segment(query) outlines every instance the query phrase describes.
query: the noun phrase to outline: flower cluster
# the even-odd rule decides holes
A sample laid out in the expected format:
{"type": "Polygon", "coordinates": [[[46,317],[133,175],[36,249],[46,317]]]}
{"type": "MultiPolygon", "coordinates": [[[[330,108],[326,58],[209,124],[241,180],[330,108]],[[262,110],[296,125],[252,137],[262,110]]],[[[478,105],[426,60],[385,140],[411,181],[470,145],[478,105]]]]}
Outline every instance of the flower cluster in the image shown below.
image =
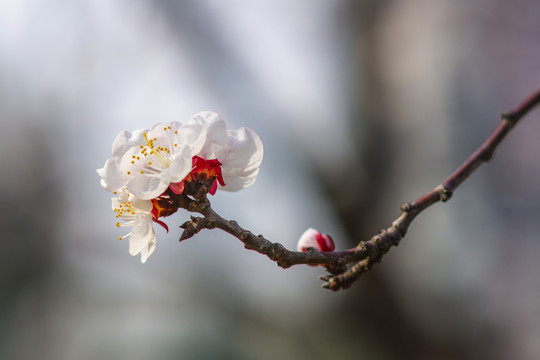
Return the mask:
{"type": "Polygon", "coordinates": [[[115,224],[120,227],[132,225],[132,232],[120,238],[130,237],[129,251],[131,255],[141,254],[141,262],[145,262],[156,248],[156,238],[153,228],[153,222],[169,228],[159,218],[173,214],[178,208],[173,197],[183,194],[187,186],[199,180],[205,180],[209,185],[208,192],[213,195],[218,189],[226,191],[237,191],[249,186],[255,181],[263,156],[263,145],[257,134],[250,129],[244,127],[236,130],[228,130],[225,123],[218,114],[210,111],[204,111],[195,115],[186,123],[174,122],[157,124],[151,129],[139,129],[132,132],[126,131],[120,133],[113,142],[111,158],[106,161],[104,167],[97,170],[103,187],[118,196],[112,199],[112,206],[117,218],[123,221],[115,224]]]}

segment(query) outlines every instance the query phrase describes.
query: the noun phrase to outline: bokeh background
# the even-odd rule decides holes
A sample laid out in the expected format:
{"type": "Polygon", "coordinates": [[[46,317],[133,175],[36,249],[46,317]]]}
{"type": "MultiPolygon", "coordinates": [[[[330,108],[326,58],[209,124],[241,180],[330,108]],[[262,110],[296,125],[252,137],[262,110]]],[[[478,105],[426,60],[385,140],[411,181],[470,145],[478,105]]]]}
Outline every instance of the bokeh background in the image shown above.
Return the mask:
{"type": "Polygon", "coordinates": [[[159,246],[146,264],[129,255],[110,206],[110,194],[101,189],[96,171],[109,156],[112,141],[121,130],[149,127],[158,122],[187,119],[202,109],[218,111],[232,129],[246,125],[258,133],[265,144],[265,157],[257,183],[239,193],[219,193],[211,200],[221,215],[292,249],[303,230],[311,226],[333,236],[339,249],[349,248],[390,224],[399,214],[399,206],[429,191],[451,173],[495,129],[501,112],[512,108],[540,83],[540,4],[534,0],[429,1],[219,0],[111,0],[4,0],[0,2],[0,187],[2,241],[0,255],[0,359],[511,359],[540,359],[540,112],[534,111],[517,126],[497,151],[495,158],[464,183],[448,203],[435,205],[417,218],[401,245],[346,292],[334,293],[320,288],[321,269],[305,266],[284,270],[221,231],[206,231],[180,244],[178,225],[189,217],[182,211],[168,219],[170,234],[158,229],[159,246]]]}

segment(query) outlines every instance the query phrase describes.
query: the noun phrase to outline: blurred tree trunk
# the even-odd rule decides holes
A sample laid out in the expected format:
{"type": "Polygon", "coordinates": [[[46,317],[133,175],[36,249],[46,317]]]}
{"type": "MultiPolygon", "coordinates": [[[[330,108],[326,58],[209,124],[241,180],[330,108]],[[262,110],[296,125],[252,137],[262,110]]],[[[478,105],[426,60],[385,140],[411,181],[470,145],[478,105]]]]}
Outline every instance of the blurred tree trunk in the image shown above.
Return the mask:
{"type": "MultiPolygon", "coordinates": [[[[383,55],[380,30],[384,28],[388,8],[393,5],[393,0],[353,2],[344,7],[344,17],[347,23],[352,24],[352,45],[357,66],[351,93],[352,118],[357,147],[363,162],[359,164],[351,164],[346,173],[339,176],[324,176],[324,171],[318,171],[351,240],[351,247],[361,241],[370,239],[381,228],[386,228],[398,213],[399,199],[395,199],[395,212],[381,206],[381,201],[393,185],[392,176],[395,172],[396,156],[399,152],[399,141],[391,128],[391,105],[393,100],[382,79],[386,70],[381,59],[383,55]],[[351,179],[362,179],[362,188],[352,189],[356,185],[345,183],[351,179]]],[[[395,359],[465,359],[470,357],[471,350],[465,338],[457,338],[436,339],[418,327],[416,319],[412,319],[405,311],[400,299],[382,266],[392,267],[389,259],[383,259],[382,264],[377,265],[349,289],[341,307],[328,317],[332,319],[339,319],[337,326],[344,328],[356,337],[361,337],[367,344],[373,344],[373,351],[381,357],[395,359]],[[376,349],[385,349],[382,354],[376,349]]]]}

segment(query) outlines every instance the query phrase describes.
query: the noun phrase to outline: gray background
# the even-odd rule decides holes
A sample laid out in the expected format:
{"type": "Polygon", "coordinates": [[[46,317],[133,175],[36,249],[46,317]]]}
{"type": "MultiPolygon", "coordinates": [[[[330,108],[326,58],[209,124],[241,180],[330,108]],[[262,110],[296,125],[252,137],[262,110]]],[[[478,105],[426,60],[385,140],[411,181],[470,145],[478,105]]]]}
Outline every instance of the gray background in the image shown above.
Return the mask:
{"type": "Polygon", "coordinates": [[[335,1],[313,0],[283,1],[142,1],[7,0],[0,3],[0,185],[2,245],[0,253],[0,359],[447,359],[536,359],[540,357],[540,140],[539,111],[535,111],[518,126],[496,152],[495,158],[463,184],[449,203],[435,205],[417,218],[403,243],[347,292],[332,293],[319,287],[323,270],[306,266],[283,270],[261,255],[243,249],[241,242],[219,231],[206,231],[178,245],[179,224],[189,216],[182,211],[168,219],[170,234],[158,228],[158,248],[145,265],[127,253],[127,240],[119,241],[109,194],[100,187],[95,169],[103,165],[117,132],[174,120],[184,121],[200,110],[217,110],[232,129],[248,125],[262,137],[266,152],[257,183],[238,193],[219,193],[211,200],[221,215],[292,249],[303,230],[311,226],[333,236],[339,249],[349,248],[387,226],[399,215],[399,206],[429,191],[451,173],[495,129],[501,112],[512,108],[540,83],[540,5],[534,0],[427,1],[335,1]]]}

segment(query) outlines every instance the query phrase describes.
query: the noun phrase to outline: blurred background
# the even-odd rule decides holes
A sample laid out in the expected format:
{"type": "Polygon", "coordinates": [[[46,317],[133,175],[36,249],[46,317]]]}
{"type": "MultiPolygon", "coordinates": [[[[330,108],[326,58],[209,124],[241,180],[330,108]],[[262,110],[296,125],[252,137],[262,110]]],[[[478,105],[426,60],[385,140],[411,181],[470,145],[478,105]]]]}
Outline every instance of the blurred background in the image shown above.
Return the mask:
{"type": "Polygon", "coordinates": [[[540,359],[540,111],[534,111],[517,126],[496,152],[495,158],[462,184],[449,203],[435,205],[417,218],[403,242],[349,290],[337,294],[320,288],[322,269],[297,266],[285,271],[261,255],[244,249],[238,240],[220,231],[206,231],[180,244],[178,226],[190,216],[182,211],[167,219],[169,234],[157,226],[158,248],[146,264],[128,254],[128,240],[119,241],[109,194],[100,187],[96,171],[110,155],[111,144],[117,133],[173,120],[185,121],[200,110],[217,110],[232,129],[247,125],[259,134],[265,146],[265,158],[256,184],[238,193],[217,193],[212,199],[215,209],[223,216],[292,249],[301,233],[310,226],[333,236],[339,249],[349,248],[386,227],[399,215],[399,206],[431,190],[461,164],[498,125],[500,113],[512,108],[540,84],[540,4],[533,0],[427,1],[219,0],[119,0],[115,1],[5,0],[0,2],[0,200],[2,204],[0,268],[0,359],[519,359],[540,359]]]}

